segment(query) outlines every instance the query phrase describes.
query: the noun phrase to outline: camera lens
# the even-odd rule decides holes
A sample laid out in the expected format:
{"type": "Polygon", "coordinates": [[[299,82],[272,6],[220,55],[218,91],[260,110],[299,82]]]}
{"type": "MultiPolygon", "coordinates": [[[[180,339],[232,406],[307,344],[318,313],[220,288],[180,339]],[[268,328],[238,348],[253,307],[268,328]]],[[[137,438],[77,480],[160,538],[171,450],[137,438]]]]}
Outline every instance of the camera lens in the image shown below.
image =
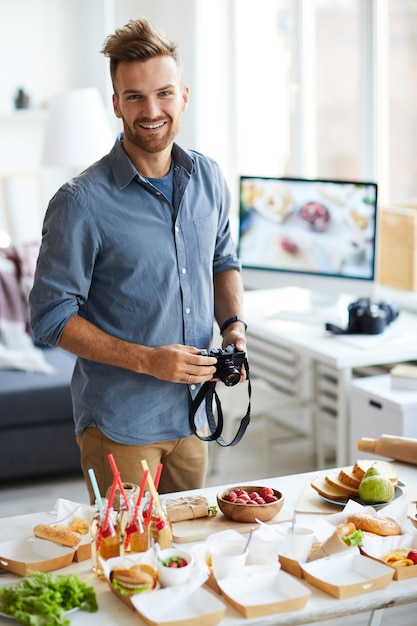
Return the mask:
{"type": "Polygon", "coordinates": [[[223,364],[218,365],[218,369],[217,374],[221,381],[227,386],[233,386],[239,383],[240,379],[240,371],[236,367],[231,361],[228,361],[223,364]]]}

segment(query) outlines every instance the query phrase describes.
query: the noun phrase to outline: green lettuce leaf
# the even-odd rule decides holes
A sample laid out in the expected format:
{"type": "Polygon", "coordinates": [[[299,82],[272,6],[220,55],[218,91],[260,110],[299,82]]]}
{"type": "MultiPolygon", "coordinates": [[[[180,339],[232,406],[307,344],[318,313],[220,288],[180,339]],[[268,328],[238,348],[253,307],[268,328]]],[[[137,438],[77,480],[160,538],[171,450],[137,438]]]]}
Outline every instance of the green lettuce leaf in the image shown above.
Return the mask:
{"type": "Polygon", "coordinates": [[[70,622],[65,612],[75,608],[83,609],[91,612],[96,612],[98,608],[95,592],[93,587],[88,586],[75,575],[64,576],[53,573],[31,572],[30,576],[22,579],[16,584],[0,588],[0,611],[11,616],[22,624],[29,626],[69,626],[70,622]]]}

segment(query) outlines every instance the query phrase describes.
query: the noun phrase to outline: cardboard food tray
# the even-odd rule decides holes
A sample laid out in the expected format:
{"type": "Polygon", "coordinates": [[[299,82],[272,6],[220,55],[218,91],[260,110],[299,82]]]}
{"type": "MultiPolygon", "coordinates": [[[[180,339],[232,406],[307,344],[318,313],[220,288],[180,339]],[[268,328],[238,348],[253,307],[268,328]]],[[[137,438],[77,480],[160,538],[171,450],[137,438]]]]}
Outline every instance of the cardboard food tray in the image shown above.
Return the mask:
{"type": "Polygon", "coordinates": [[[303,579],[304,575],[301,563],[296,560],[286,557],[282,555],[277,555],[282,569],[286,572],[298,578],[303,579]]]}
{"type": "Polygon", "coordinates": [[[152,565],[153,552],[148,550],[148,553],[138,554],[122,557],[115,557],[103,562],[103,568],[109,590],[140,616],[145,622],[151,626],[214,626],[220,622],[224,615],[226,610],[225,604],[208,590],[200,586],[188,592],[189,584],[175,587],[161,588],[159,584],[152,592],[127,596],[122,594],[114,588],[109,579],[111,569],[116,565],[124,564],[131,567],[134,563],[145,562],[152,565]]]}
{"type": "Polygon", "coordinates": [[[29,538],[16,540],[5,542],[0,544],[0,568],[24,577],[29,576],[31,571],[48,572],[66,567],[72,563],[74,556],[74,549],[61,546],[47,540],[30,537],[29,538]]]}
{"type": "Polygon", "coordinates": [[[75,550],[74,555],[74,562],[80,562],[91,559],[91,536],[89,532],[88,534],[84,536],[81,542],[75,550]]]}
{"type": "Polygon", "coordinates": [[[394,567],[383,561],[381,557],[393,550],[397,548],[407,547],[407,549],[417,549],[417,534],[412,535],[399,536],[383,538],[379,538],[379,547],[377,553],[373,552],[369,543],[364,545],[360,547],[360,552],[365,556],[394,569],[394,580],[404,580],[417,577],[417,565],[411,566],[394,567]]]}
{"type": "MultiPolygon", "coordinates": [[[[242,534],[249,533],[254,526],[254,523],[243,523],[234,521],[226,517],[219,511],[216,516],[212,516],[188,520],[172,523],[172,527],[173,541],[177,543],[186,543],[198,541],[203,541],[213,534],[224,530],[231,529],[242,534]]],[[[282,509],[275,517],[270,520],[267,524],[276,524],[291,521],[293,515],[282,509]]]]}
{"type": "Polygon", "coordinates": [[[417,565],[411,566],[398,567],[394,567],[375,557],[368,555],[365,551],[361,550],[361,553],[368,558],[372,559],[379,563],[384,563],[382,564],[386,565],[394,570],[393,580],[405,580],[417,577],[417,565]]]}
{"type": "Polygon", "coordinates": [[[133,608],[144,621],[151,626],[214,626],[221,621],[226,611],[226,606],[221,600],[203,587],[199,587],[188,596],[186,602],[178,602],[172,607],[172,594],[174,588],[163,589],[147,594],[140,594],[132,597],[133,608]]]}
{"type": "Polygon", "coordinates": [[[227,577],[217,582],[222,595],[240,614],[247,618],[254,618],[301,609],[305,606],[311,594],[310,590],[287,573],[278,570],[274,573],[268,572],[245,576],[227,577]]]}
{"type": "Polygon", "coordinates": [[[364,556],[352,548],[352,552],[323,558],[302,565],[305,581],[337,598],[342,599],[369,592],[387,586],[393,578],[393,569],[382,563],[364,556]]]}

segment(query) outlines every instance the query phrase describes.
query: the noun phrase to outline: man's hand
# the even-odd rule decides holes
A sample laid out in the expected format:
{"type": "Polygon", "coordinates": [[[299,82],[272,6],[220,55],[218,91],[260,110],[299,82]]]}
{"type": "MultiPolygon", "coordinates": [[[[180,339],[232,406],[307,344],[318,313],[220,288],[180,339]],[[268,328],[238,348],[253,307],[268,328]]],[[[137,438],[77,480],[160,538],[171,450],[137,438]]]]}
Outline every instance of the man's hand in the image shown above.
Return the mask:
{"type": "MultiPolygon", "coordinates": [[[[246,352],[246,339],[239,326],[242,326],[237,324],[235,328],[226,329],[223,336],[222,347],[223,348],[230,344],[234,344],[237,351],[246,352]]],[[[246,370],[244,365],[242,365],[240,373],[240,384],[246,380],[246,370]]]]}
{"type": "Polygon", "coordinates": [[[217,359],[213,357],[202,356],[198,348],[177,344],[164,346],[149,349],[146,360],[147,364],[146,373],[159,379],[171,382],[190,384],[203,383],[207,381],[212,380],[216,370],[217,359]]]}

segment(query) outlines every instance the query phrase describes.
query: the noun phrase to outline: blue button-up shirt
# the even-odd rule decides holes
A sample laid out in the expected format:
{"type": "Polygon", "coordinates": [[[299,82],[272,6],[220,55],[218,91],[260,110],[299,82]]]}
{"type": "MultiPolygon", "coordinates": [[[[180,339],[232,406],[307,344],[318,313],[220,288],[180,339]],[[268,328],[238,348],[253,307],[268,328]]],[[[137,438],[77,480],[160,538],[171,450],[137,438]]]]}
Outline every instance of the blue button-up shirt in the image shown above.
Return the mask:
{"type": "MultiPolygon", "coordinates": [[[[30,297],[33,332],[38,341],[55,347],[68,320],[77,313],[113,336],[147,346],[158,346],[178,343],[204,348],[210,345],[213,325],[213,275],[229,269],[240,269],[229,225],[230,194],[220,169],[213,160],[194,151],[185,151],[177,145],[173,145],[174,189],[172,204],[157,188],[140,176],[122,148],[120,136],[109,154],[61,188],[51,200],[45,217],[42,241],[33,288],[30,297]]],[[[190,435],[188,420],[190,390],[187,385],[163,381],[123,369],[77,358],[72,384],[74,415],[77,436],[88,426],[97,426],[110,438],[120,443],[137,444],[175,439],[190,435]]]]}

